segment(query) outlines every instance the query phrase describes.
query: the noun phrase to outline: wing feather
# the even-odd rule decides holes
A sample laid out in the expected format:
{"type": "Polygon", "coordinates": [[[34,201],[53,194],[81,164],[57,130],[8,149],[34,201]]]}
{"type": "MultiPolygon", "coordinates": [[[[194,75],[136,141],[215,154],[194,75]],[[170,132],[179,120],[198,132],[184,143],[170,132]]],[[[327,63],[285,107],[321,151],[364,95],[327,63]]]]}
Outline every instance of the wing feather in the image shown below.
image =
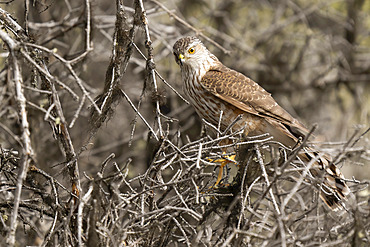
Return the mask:
{"type": "Polygon", "coordinates": [[[280,106],[277,103],[270,94],[255,82],[249,78],[238,72],[230,69],[222,65],[208,71],[202,78],[201,84],[205,89],[223,100],[248,113],[260,116],[266,117],[271,121],[277,121],[289,129],[296,137],[304,136],[309,132],[303,125],[280,106]]]}

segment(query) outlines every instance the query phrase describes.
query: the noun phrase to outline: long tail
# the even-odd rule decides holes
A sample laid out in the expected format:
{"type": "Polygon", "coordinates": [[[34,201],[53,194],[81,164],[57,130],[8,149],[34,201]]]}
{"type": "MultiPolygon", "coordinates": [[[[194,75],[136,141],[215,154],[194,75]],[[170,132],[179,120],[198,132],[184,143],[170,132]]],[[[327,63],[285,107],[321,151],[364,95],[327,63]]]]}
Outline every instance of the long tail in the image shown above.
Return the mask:
{"type": "Polygon", "coordinates": [[[344,177],[340,170],[331,162],[331,158],[326,155],[320,155],[318,152],[311,148],[304,148],[304,153],[300,153],[299,156],[302,160],[309,161],[313,159],[317,159],[310,170],[311,174],[315,177],[319,177],[322,178],[322,183],[318,184],[321,188],[320,197],[331,210],[336,211],[343,209],[343,200],[347,200],[346,197],[350,194],[350,190],[344,180],[344,177]]]}

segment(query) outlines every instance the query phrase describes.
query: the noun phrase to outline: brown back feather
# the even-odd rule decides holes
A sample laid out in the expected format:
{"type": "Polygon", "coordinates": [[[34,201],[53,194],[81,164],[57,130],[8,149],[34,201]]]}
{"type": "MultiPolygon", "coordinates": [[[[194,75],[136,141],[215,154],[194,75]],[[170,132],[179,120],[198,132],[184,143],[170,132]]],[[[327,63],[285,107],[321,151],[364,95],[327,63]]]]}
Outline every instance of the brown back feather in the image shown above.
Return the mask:
{"type": "Polygon", "coordinates": [[[255,82],[249,78],[238,72],[230,69],[220,63],[220,65],[209,70],[202,78],[201,85],[207,90],[216,96],[227,102],[248,113],[260,116],[266,117],[271,121],[277,121],[285,126],[296,138],[305,136],[309,131],[296,119],[276,103],[276,102],[270,94],[255,82]]]}

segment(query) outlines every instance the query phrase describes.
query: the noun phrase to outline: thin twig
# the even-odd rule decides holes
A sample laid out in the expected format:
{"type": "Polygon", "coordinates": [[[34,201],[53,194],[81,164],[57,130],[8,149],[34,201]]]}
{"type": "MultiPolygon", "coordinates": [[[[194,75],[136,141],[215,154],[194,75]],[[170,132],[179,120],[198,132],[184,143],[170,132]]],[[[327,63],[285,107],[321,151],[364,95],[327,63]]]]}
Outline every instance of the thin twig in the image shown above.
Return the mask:
{"type": "MultiPolygon", "coordinates": [[[[262,174],[265,180],[267,187],[270,187],[270,184],[267,173],[266,172],[265,166],[262,159],[262,154],[261,156],[260,150],[258,146],[259,145],[255,145],[255,148],[257,156],[258,161],[260,165],[261,171],[262,169],[262,174]]],[[[278,206],[274,195],[271,189],[269,189],[269,192],[275,209],[278,215],[280,215],[280,211],[278,206]]]]}
{"type": "Polygon", "coordinates": [[[19,173],[18,172],[17,185],[16,190],[14,196],[14,204],[10,222],[10,231],[6,241],[9,245],[14,246],[15,242],[15,237],[17,225],[18,212],[19,208],[20,200],[22,189],[23,181],[26,177],[29,165],[30,160],[34,153],[31,143],[29,126],[26,108],[26,99],[24,95],[22,84],[23,84],[20,67],[18,63],[17,52],[17,45],[8,34],[4,31],[0,29],[0,37],[7,46],[10,52],[11,60],[11,65],[13,72],[12,76],[12,80],[14,84],[16,95],[16,100],[18,103],[18,110],[21,122],[21,128],[22,136],[21,138],[23,146],[22,151],[22,160],[19,173]]]}

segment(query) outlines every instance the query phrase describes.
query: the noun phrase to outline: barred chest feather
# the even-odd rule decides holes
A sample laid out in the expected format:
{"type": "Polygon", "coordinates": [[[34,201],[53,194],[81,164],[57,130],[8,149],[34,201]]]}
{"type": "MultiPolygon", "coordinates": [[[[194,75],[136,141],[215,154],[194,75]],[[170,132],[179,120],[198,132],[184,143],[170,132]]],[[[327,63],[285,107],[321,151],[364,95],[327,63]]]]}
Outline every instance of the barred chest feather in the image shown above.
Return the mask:
{"type": "Polygon", "coordinates": [[[245,127],[245,132],[248,133],[254,132],[261,123],[261,118],[251,115],[220,99],[214,95],[205,90],[201,84],[200,85],[202,75],[193,71],[182,71],[183,91],[194,108],[199,116],[217,127],[220,120],[220,115],[222,110],[221,131],[225,130],[240,114],[243,114],[243,119],[239,121],[233,126],[232,130],[237,130],[241,129],[245,127]]]}

